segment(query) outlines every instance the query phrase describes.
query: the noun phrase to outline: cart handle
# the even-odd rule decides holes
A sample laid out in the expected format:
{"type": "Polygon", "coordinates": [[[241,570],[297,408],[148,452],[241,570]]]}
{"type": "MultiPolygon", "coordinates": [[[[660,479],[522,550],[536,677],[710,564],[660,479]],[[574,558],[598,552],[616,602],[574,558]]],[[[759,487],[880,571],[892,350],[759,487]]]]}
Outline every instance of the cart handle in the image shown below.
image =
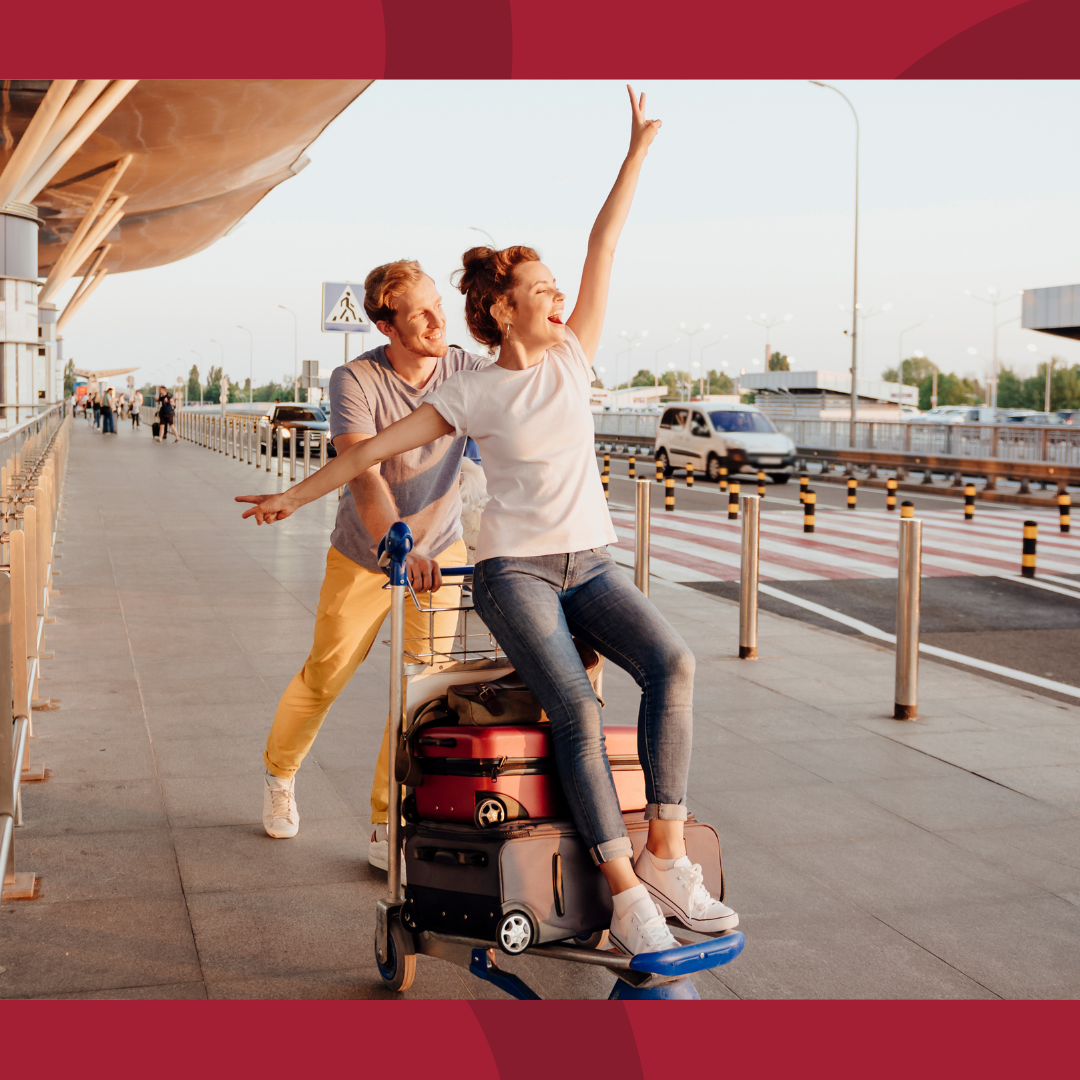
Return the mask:
{"type": "Polygon", "coordinates": [[[399,521],[392,525],[378,546],[378,564],[389,576],[391,586],[403,586],[407,585],[406,560],[413,546],[413,539],[411,531],[406,523],[399,521]]]}
{"type": "Polygon", "coordinates": [[[468,576],[472,574],[474,570],[474,566],[443,567],[439,567],[442,577],[468,576]]]}

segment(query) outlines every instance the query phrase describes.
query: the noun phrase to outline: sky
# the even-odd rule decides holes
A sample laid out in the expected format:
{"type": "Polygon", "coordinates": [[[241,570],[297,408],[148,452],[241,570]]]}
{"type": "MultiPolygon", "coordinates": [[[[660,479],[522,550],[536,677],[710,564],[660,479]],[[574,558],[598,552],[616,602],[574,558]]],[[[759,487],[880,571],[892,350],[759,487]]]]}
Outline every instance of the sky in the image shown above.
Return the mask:
{"type": "MultiPolygon", "coordinates": [[[[232,232],[203,252],[164,267],[109,277],[65,330],[65,355],[84,368],[139,365],[138,381],[165,382],[220,362],[234,381],[279,379],[294,368],[293,319],[279,303],[298,313],[296,356],[330,367],[344,360],[343,340],[319,331],[321,282],[362,281],[371,267],[396,258],[418,258],[444,294],[449,341],[472,347],[450,278],[464,250],[492,235],[499,246],[521,243],[536,247],[573,304],[591,225],[617,173],[629,139],[629,105],[623,83],[593,82],[376,82],[311,145],[309,167],[271,192],[232,232]]],[[[849,367],[853,261],[855,120],[840,95],[805,82],[631,81],[647,94],[646,115],[664,123],[644,165],[633,209],[619,244],[598,368],[609,385],[640,368],[663,371],[667,366],[762,370],[767,332],[746,318],[785,318],[767,339],[801,370],[845,371],[849,367]],[[622,337],[646,331],[630,354],[622,337]]],[[[1080,82],[836,82],[859,112],[859,301],[869,318],[861,323],[860,374],[875,377],[918,349],[944,370],[986,379],[991,354],[993,308],[964,294],[1013,298],[1021,289],[1080,282],[1079,145],[1070,123],[1080,110],[1080,82]]],[[[1050,354],[1080,362],[1080,344],[1018,328],[1019,298],[999,304],[999,358],[1023,375],[1050,354]]],[[[385,340],[374,332],[348,338],[350,357],[385,340]]]]}

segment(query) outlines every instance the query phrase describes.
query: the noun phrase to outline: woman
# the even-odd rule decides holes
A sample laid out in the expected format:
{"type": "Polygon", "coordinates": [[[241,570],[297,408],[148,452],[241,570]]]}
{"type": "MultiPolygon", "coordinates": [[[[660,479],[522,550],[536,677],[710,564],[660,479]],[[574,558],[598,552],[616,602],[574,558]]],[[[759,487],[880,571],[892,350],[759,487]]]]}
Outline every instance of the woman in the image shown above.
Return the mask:
{"type": "Polygon", "coordinates": [[[258,504],[244,515],[275,522],[383,460],[450,433],[474,437],[483,456],[490,500],[482,516],[473,588],[475,607],[549,716],[559,773],[578,828],[611,888],[614,902],[611,937],[630,954],[677,947],[664,918],[673,915],[693,930],[716,931],[736,927],[739,916],[706,892],[700,870],[686,859],[683,829],[691,741],[694,656],[671,626],[616,565],[604,548],[616,540],[596,466],[589,396],[592,363],[602,330],[615,245],[630,208],[641,165],[661,123],[643,119],[644,94],[638,102],[629,87],[632,109],[631,147],[591,233],[576,307],[564,325],[564,297],[532,248],[473,249],[465,254],[458,286],[466,297],[466,318],[473,337],[499,351],[495,365],[450,376],[412,415],[351,448],[306,481],[278,495],[239,497],[258,504]],[[643,690],[639,716],[639,752],[645,771],[649,826],[647,847],[635,865],[604,749],[600,707],[573,643],[571,633],[630,673],[643,690]]]}
{"type": "Polygon", "coordinates": [[[158,404],[159,408],[158,418],[160,427],[160,441],[164,443],[167,439],[170,428],[174,421],[174,406],[167,387],[159,386],[158,404]]]}

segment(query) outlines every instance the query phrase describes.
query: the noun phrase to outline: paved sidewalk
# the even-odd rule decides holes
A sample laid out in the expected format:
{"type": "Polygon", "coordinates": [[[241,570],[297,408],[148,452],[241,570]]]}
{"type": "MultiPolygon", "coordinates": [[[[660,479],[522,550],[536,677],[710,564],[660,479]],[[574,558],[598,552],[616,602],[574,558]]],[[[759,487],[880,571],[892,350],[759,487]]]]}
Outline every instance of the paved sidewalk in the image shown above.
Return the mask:
{"type": "MultiPolygon", "coordinates": [[[[261,830],[261,752],[277,698],[307,653],[334,503],[330,499],[271,529],[242,522],[233,494],[277,489],[278,479],[189,444],[151,445],[148,432],[103,437],[78,424],[71,456],[55,624],[47,627],[44,695],[62,700],[60,711],[36,714],[33,756],[51,771],[46,783],[24,787],[25,827],[16,831],[18,864],[41,874],[40,899],[0,907],[0,997],[386,997],[373,965],[374,902],[386,880],[366,865],[371,771],[385,713],[388,653],[380,644],[335,707],[297,781],[302,830],[293,841],[273,841],[261,830]]],[[[1080,709],[923,660],[919,723],[891,720],[893,653],[860,640],[763,612],[758,663],[731,659],[737,645],[737,607],[677,583],[654,581],[653,596],[699,656],[691,809],[721,831],[730,902],[740,913],[748,947],[733,964],[695,979],[702,997],[1071,997],[1080,988],[1080,709]]],[[[614,980],[604,972],[525,958],[505,962],[547,996],[604,997],[614,980]]],[[[421,958],[411,998],[503,997],[500,992],[446,963],[421,958]]],[[[636,692],[627,677],[606,675],[607,716],[623,722],[636,713],[636,692]]]]}

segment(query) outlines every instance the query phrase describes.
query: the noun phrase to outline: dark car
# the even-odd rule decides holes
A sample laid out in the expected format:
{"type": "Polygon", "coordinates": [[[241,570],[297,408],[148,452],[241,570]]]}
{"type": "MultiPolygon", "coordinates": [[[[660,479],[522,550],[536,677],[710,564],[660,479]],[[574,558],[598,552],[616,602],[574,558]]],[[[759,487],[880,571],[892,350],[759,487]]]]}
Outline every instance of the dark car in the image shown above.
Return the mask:
{"type": "MultiPolygon", "coordinates": [[[[301,433],[317,432],[321,437],[317,440],[312,440],[310,435],[302,436],[312,441],[311,457],[321,457],[321,447],[325,442],[328,458],[336,457],[336,451],[329,437],[329,420],[317,404],[276,403],[268,418],[271,456],[277,456],[277,431],[282,430],[283,456],[292,456],[292,446],[302,438],[301,433]]],[[[266,446],[267,428],[263,426],[259,434],[264,453],[266,446]]],[[[302,456],[303,450],[298,448],[297,457],[302,456]]]]}

